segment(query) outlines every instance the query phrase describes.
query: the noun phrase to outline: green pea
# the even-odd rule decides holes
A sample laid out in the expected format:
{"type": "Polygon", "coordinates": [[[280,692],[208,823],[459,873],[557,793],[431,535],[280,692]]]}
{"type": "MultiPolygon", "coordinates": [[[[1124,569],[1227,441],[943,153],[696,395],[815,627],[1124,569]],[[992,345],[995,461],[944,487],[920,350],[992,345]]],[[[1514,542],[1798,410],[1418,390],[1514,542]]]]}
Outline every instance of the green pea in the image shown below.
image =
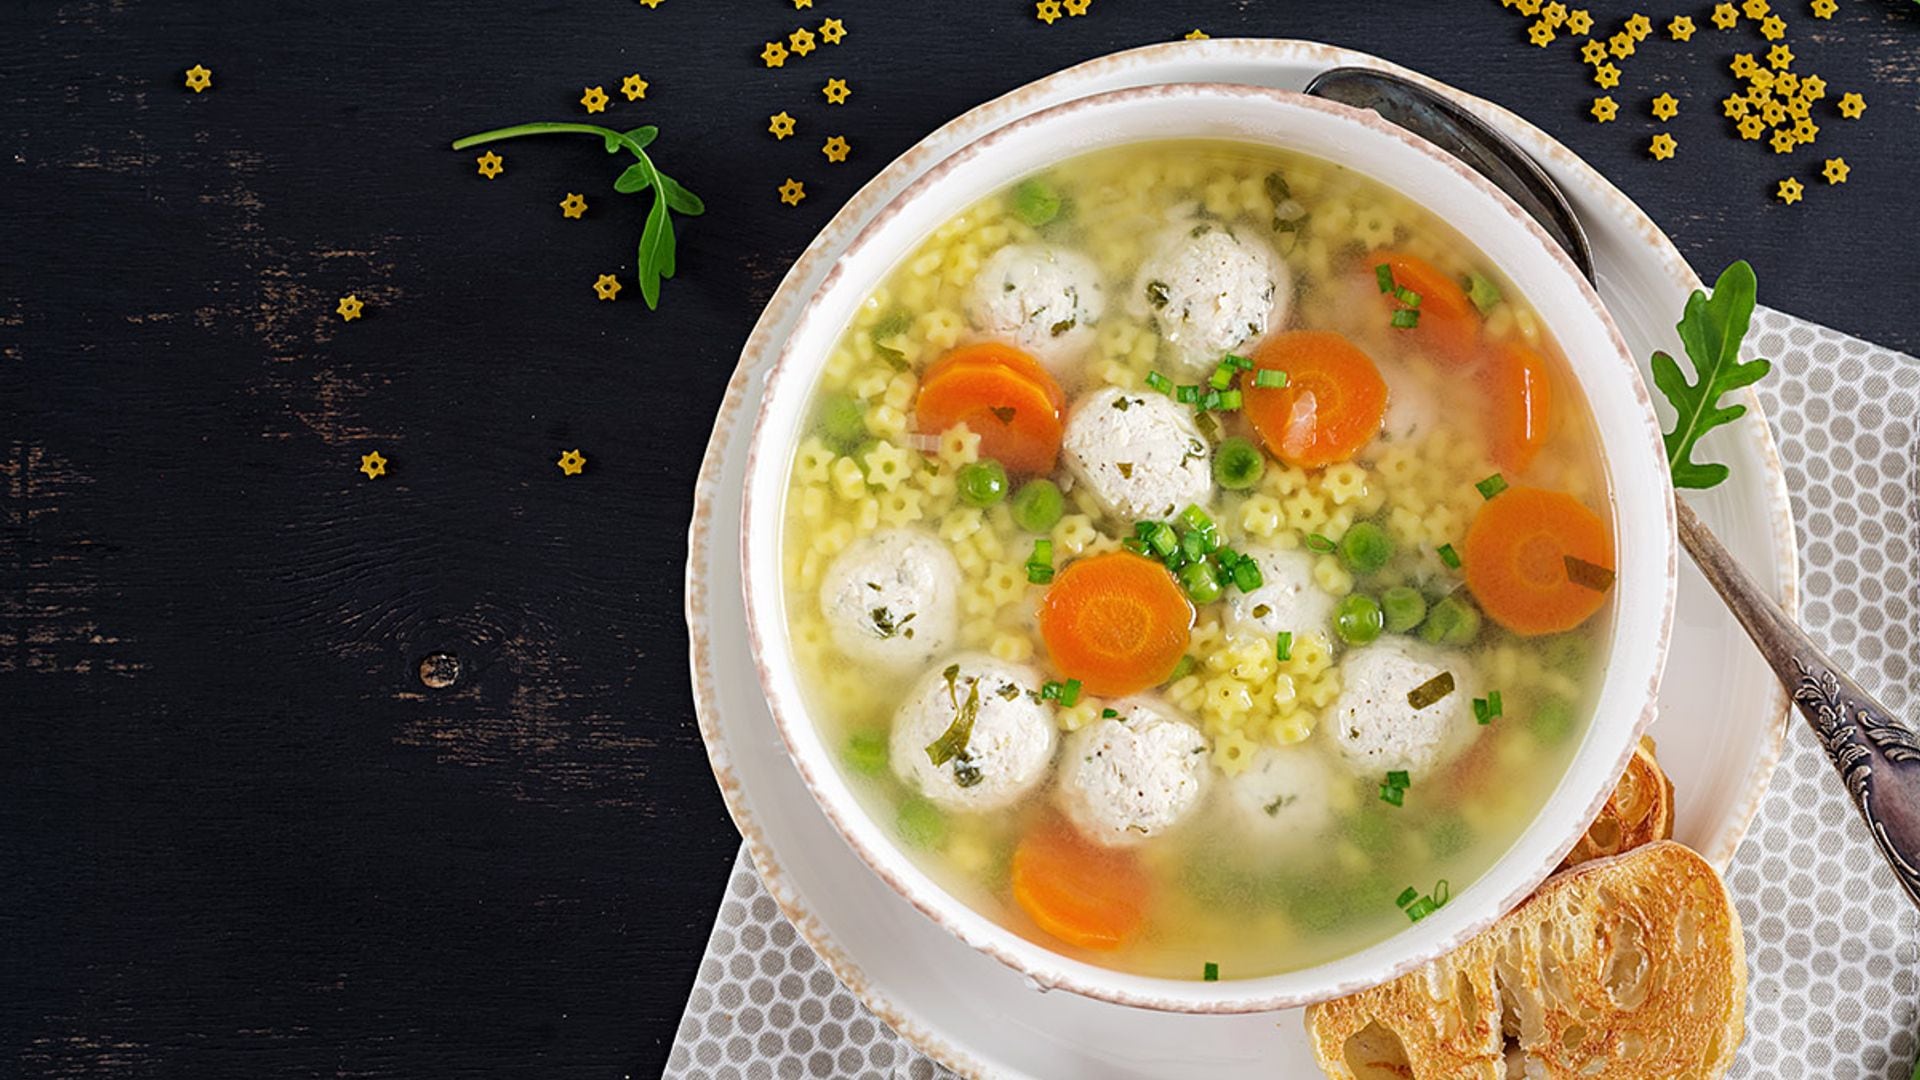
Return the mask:
{"type": "Polygon", "coordinates": [[[1472,644],[1478,636],[1481,624],[1481,615],[1471,603],[1456,595],[1450,595],[1433,604],[1419,630],[1420,637],[1430,643],[1461,647],[1472,644]]]}
{"type": "Polygon", "coordinates": [[[819,403],[816,421],[827,444],[839,453],[846,453],[867,437],[865,409],[857,399],[843,394],[828,394],[819,403]]]}
{"type": "Polygon", "coordinates": [[[1233,437],[1224,441],[1216,451],[1213,462],[1213,474],[1216,482],[1225,490],[1245,490],[1254,487],[1261,479],[1265,470],[1264,453],[1248,439],[1233,437]]]}
{"type": "Polygon", "coordinates": [[[1415,588],[1403,585],[1389,587],[1382,595],[1380,601],[1384,616],[1384,629],[1389,633],[1406,634],[1416,628],[1427,615],[1427,604],[1423,595],[1415,588]]]}
{"type": "Polygon", "coordinates": [[[912,846],[924,849],[936,849],[944,844],[947,832],[947,823],[944,814],[927,799],[917,796],[912,796],[902,801],[897,811],[896,828],[903,840],[912,846]]]}
{"type": "Polygon", "coordinates": [[[958,493],[969,504],[984,508],[997,504],[1006,497],[1009,485],[1007,475],[1003,467],[996,461],[989,459],[968,464],[960,469],[957,478],[958,493]]]}
{"type": "Polygon", "coordinates": [[[1015,495],[1011,507],[1013,521],[1025,531],[1036,533],[1047,532],[1060,520],[1064,512],[1064,497],[1057,485],[1045,478],[1036,478],[1023,485],[1015,495]]]}
{"type": "Polygon", "coordinates": [[[1335,610],[1335,624],[1337,633],[1348,644],[1361,645],[1374,641],[1379,635],[1383,627],[1384,619],[1381,607],[1373,598],[1361,593],[1353,593],[1341,599],[1335,610]]]}
{"type": "Polygon", "coordinates": [[[1017,185],[1012,194],[1013,212],[1027,225],[1037,227],[1047,224],[1058,216],[1062,207],[1062,198],[1058,191],[1047,181],[1037,178],[1030,178],[1017,185]]]}
{"type": "Polygon", "coordinates": [[[861,775],[878,776],[885,771],[888,760],[888,743],[886,735],[875,732],[856,732],[849,737],[842,753],[842,759],[849,769],[861,775]]]}
{"type": "Polygon", "coordinates": [[[1386,565],[1394,556],[1394,542],[1378,524],[1363,521],[1352,525],[1341,538],[1339,549],[1343,561],[1357,574],[1364,575],[1374,573],[1386,565]]]}
{"type": "Polygon", "coordinates": [[[1189,597],[1196,603],[1203,604],[1213,602],[1219,598],[1222,591],[1221,586],[1210,564],[1203,561],[1189,563],[1181,568],[1178,574],[1189,597]]]}
{"type": "Polygon", "coordinates": [[[1542,697],[1534,707],[1529,717],[1529,726],[1538,741],[1546,746],[1563,740],[1574,729],[1574,711],[1572,703],[1561,697],[1555,695],[1542,697]]]}

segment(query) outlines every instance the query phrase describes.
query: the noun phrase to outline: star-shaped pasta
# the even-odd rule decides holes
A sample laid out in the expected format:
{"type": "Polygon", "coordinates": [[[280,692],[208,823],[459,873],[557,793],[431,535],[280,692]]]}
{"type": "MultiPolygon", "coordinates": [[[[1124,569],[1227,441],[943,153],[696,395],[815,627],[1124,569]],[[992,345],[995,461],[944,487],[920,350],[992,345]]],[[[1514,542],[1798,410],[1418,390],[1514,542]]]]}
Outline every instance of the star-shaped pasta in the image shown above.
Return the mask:
{"type": "Polygon", "coordinates": [[[602,86],[594,86],[585,89],[580,102],[588,113],[598,113],[604,111],[609,99],[602,86]]]}
{"type": "Polygon", "coordinates": [[[1791,131],[1796,143],[1810,144],[1815,141],[1819,132],[1818,126],[1809,118],[1797,118],[1791,131]]]}
{"type": "Polygon", "coordinates": [[[844,79],[834,78],[828,80],[822,91],[828,102],[834,105],[844,104],[850,96],[850,88],[844,79]]]}
{"type": "Polygon", "coordinates": [[[613,301],[623,287],[616,274],[602,274],[597,276],[593,287],[599,299],[603,301],[613,301]]]}
{"type": "Polygon", "coordinates": [[[1797,76],[1790,72],[1783,71],[1775,76],[1772,88],[1774,92],[1781,95],[1796,96],[1799,88],[1800,82],[1797,76]]]}
{"type": "Polygon", "coordinates": [[[1777,125],[1785,121],[1788,115],[1788,110],[1785,104],[1775,99],[1768,99],[1761,104],[1761,117],[1768,125],[1777,125]]]}
{"type": "Polygon", "coordinates": [[[1777,196],[1783,203],[1790,204],[1800,201],[1803,196],[1804,186],[1798,179],[1792,178],[1780,180],[1777,190],[1777,196]]]}
{"type": "Polygon", "coordinates": [[[1583,45],[1581,55],[1584,62],[1596,65],[1605,62],[1607,51],[1605,43],[1596,39],[1591,39],[1583,45]]]}
{"type": "Polygon", "coordinates": [[[819,35],[826,44],[837,45],[842,41],[846,33],[843,22],[838,19],[825,19],[819,28],[819,35]]]}
{"type": "Polygon", "coordinates": [[[1723,113],[1728,118],[1737,120],[1748,115],[1748,103],[1745,98],[1735,94],[1723,99],[1723,113]]]}
{"type": "Polygon", "coordinates": [[[1614,64],[1608,63],[1597,67],[1594,76],[1595,83],[1605,89],[1611,89],[1619,86],[1620,76],[1620,71],[1614,64]]]}
{"type": "Polygon", "coordinates": [[[1786,114],[1797,120],[1810,117],[1812,103],[1804,97],[1795,97],[1786,102],[1786,114]]]}
{"type": "Polygon", "coordinates": [[[1651,102],[1651,112],[1656,118],[1664,121],[1672,119],[1678,113],[1678,101],[1669,93],[1662,93],[1651,102]]]}
{"type": "Polygon", "coordinates": [[[1836,0],[1812,0],[1810,7],[1814,17],[1822,19],[1830,19],[1837,10],[1838,6],[1836,0]]]}
{"type": "Polygon", "coordinates": [[[1195,28],[1185,35],[1185,40],[1193,41],[1209,39],[1209,35],[1199,28],[1195,28]]]}
{"type": "Polygon", "coordinates": [[[1790,47],[1784,44],[1776,44],[1769,48],[1767,56],[1769,65],[1776,70],[1787,70],[1795,59],[1790,47]]]}
{"type": "Polygon", "coordinates": [[[1086,15],[1089,11],[1091,0],[1063,0],[1063,9],[1069,17],[1078,17],[1086,15]]]}
{"type": "Polygon", "coordinates": [[[1612,36],[1609,40],[1609,50],[1615,58],[1626,58],[1632,56],[1635,51],[1635,39],[1630,33],[1623,31],[1612,36]]]}
{"type": "Polygon", "coordinates": [[[359,469],[369,480],[385,475],[388,462],[379,452],[375,451],[361,456],[359,469]]]}
{"type": "Polygon", "coordinates": [[[816,49],[814,33],[803,27],[795,30],[789,35],[788,41],[790,50],[794,55],[804,57],[816,49]]]}
{"type": "Polygon", "coordinates": [[[1758,140],[1766,128],[1764,122],[1758,115],[1748,115],[1741,119],[1737,125],[1737,129],[1742,139],[1749,141],[1758,140]]]}
{"type": "Polygon", "coordinates": [[[490,179],[497,177],[503,170],[503,158],[493,151],[489,151],[476,158],[478,173],[484,177],[490,179]]]}
{"type": "Polygon", "coordinates": [[[813,0],[793,0],[793,5],[796,10],[801,9],[807,9],[812,7],[813,0]]]}
{"type": "Polygon", "coordinates": [[[796,127],[796,120],[784,110],[770,116],[768,131],[778,140],[783,140],[794,134],[796,127]]]}
{"type": "Polygon", "coordinates": [[[1593,19],[1590,13],[1585,9],[1573,9],[1567,16],[1566,28],[1570,34],[1578,36],[1588,34],[1593,28],[1593,19]]]}
{"type": "Polygon", "coordinates": [[[1757,62],[1751,53],[1741,53],[1735,55],[1730,64],[1730,69],[1735,76],[1743,78],[1752,75],[1755,71],[1760,70],[1757,62]]]}
{"type": "Polygon", "coordinates": [[[1037,0],[1035,7],[1037,19],[1049,25],[1061,18],[1063,13],[1060,0],[1037,0]]]}
{"type": "Polygon", "coordinates": [[[1557,0],[1548,3],[1541,9],[1541,17],[1549,26],[1558,29],[1566,22],[1568,15],[1565,5],[1557,0]]]}
{"type": "Polygon", "coordinates": [[[1675,17],[1668,25],[1668,32],[1671,39],[1685,42],[1691,39],[1696,29],[1694,21],[1690,16],[1681,15],[1675,17]]]}
{"type": "Polygon", "coordinates": [[[1731,2],[1720,2],[1713,9],[1712,20],[1719,29],[1726,30],[1734,28],[1739,19],[1739,12],[1731,2]]]}
{"type": "Polygon", "coordinates": [[[587,208],[587,202],[582,194],[576,193],[568,193],[566,197],[558,204],[565,218],[576,219],[582,218],[587,208]]]}
{"type": "Polygon", "coordinates": [[[1671,134],[1662,132],[1652,138],[1649,148],[1651,155],[1657,160],[1667,160],[1673,157],[1677,149],[1677,142],[1671,134]]]}
{"type": "Polygon", "coordinates": [[[1761,21],[1761,32],[1763,37],[1770,41],[1777,41],[1784,37],[1786,32],[1786,25],[1783,19],[1776,15],[1770,15],[1761,21]]]}
{"type": "Polygon", "coordinates": [[[1850,168],[1843,158],[1835,158],[1824,161],[1823,175],[1830,185],[1845,183],[1850,172],[1850,168]]]}
{"type": "Polygon", "coordinates": [[[829,162],[835,163],[845,162],[850,152],[850,145],[843,135],[835,135],[826,140],[822,150],[829,162]]]}
{"type": "Polygon", "coordinates": [[[587,460],[578,448],[561,453],[556,463],[564,475],[571,476],[580,475],[583,471],[587,460]]]}
{"type": "Polygon", "coordinates": [[[790,177],[779,187],[779,194],[781,202],[790,206],[797,206],[805,197],[804,183],[790,177]]]}
{"type": "Polygon", "coordinates": [[[787,50],[780,42],[766,42],[760,57],[767,68],[774,68],[783,67],[787,57],[787,50]]]}
{"type": "Polygon", "coordinates": [[[1770,69],[1760,68],[1750,73],[1747,78],[1751,86],[1757,90],[1765,92],[1771,92],[1776,82],[1776,75],[1770,69]]]}
{"type": "Polygon", "coordinates": [[[1538,15],[1542,6],[1542,0],[1516,0],[1516,8],[1523,15],[1530,17],[1538,15]]]}
{"type": "Polygon", "coordinates": [[[1593,99],[1590,111],[1597,122],[1603,123],[1612,121],[1616,117],[1618,108],[1617,102],[1610,96],[1598,96],[1593,99]]]}
{"type": "Polygon", "coordinates": [[[1536,46],[1545,47],[1555,40],[1555,31],[1553,27],[1543,20],[1534,22],[1530,27],[1528,33],[1530,41],[1536,46]]]}
{"type": "Polygon", "coordinates": [[[185,86],[197,94],[202,92],[211,87],[211,70],[199,64],[197,64],[185,71],[185,86]]]}
{"type": "Polygon", "coordinates": [[[1849,119],[1857,119],[1865,112],[1866,104],[1862,95],[1855,92],[1849,92],[1842,95],[1837,104],[1838,109],[1842,115],[1849,119]]]}
{"type": "Polygon", "coordinates": [[[1800,80],[1799,97],[1809,101],[1816,101],[1824,98],[1826,91],[1826,85],[1823,78],[1817,75],[1807,75],[1800,80]]]}
{"type": "Polygon", "coordinates": [[[361,317],[364,304],[355,294],[349,294],[340,299],[336,310],[343,320],[349,322],[361,317]]]}
{"type": "Polygon", "coordinates": [[[1797,143],[1794,133],[1790,128],[1780,127],[1775,129],[1770,137],[1770,141],[1773,151],[1777,154],[1790,153],[1797,143]]]}
{"type": "Polygon", "coordinates": [[[1771,10],[1768,0],[1744,0],[1742,7],[1745,15],[1749,18],[1757,20],[1767,15],[1771,10]]]}
{"type": "Polygon", "coordinates": [[[1651,35],[1653,27],[1649,18],[1643,14],[1636,13],[1627,20],[1625,24],[1627,31],[1635,41],[1644,41],[1651,35]]]}
{"type": "Polygon", "coordinates": [[[627,76],[623,79],[620,90],[628,101],[644,99],[649,85],[639,74],[635,73],[627,76]]]}
{"type": "Polygon", "coordinates": [[[657,8],[662,1],[663,0],[639,0],[639,2],[650,9],[657,8]]]}

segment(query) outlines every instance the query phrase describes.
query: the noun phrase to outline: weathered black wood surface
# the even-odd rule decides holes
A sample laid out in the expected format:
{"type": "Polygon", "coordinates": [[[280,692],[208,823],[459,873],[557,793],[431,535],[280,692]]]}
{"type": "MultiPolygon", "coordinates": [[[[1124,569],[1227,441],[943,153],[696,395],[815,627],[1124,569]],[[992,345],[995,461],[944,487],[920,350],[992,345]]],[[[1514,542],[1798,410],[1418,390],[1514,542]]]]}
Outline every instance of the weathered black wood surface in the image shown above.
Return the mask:
{"type": "Polygon", "coordinates": [[[0,12],[0,784],[0,1075],[626,1076],[660,1070],[735,843],[691,721],[679,587],[692,480],[715,402],[751,322],[793,256],[862,179],[944,119],[1078,59],[1186,32],[1312,37],[1372,49],[1519,109],[1589,157],[1646,206],[1704,271],[1745,256],[1759,267],[1765,301],[1909,351],[1918,348],[1911,239],[1920,234],[1920,25],[1906,0],[1848,0],[1829,24],[1786,2],[1799,62],[1870,101],[1862,124],[1826,119],[1817,149],[1853,163],[1845,189],[1813,184],[1808,151],[1791,160],[1813,190],[1802,207],[1768,201],[1787,162],[1729,138],[1716,112],[1734,39],[1704,28],[1690,48],[1656,42],[1628,65],[1627,120],[1597,127],[1582,116],[1592,90],[1569,51],[1526,48],[1520,20],[1491,1],[1094,2],[1092,16],[1043,27],[1025,0],[819,0],[804,13],[779,0],[539,3],[188,3],[12,0],[0,12]],[[505,176],[487,183],[445,143],[458,134],[519,120],[581,118],[580,89],[639,71],[653,84],[645,103],[613,105],[615,124],[660,123],[659,159],[713,208],[689,228],[661,311],[592,299],[595,274],[630,271],[639,203],[610,192],[616,164],[588,139],[510,145],[505,176]],[[754,60],[761,42],[832,15],[848,23],[847,43],[769,73],[754,60]],[[1683,97],[1678,160],[1649,161],[1646,101],[1663,88],[1683,97]],[[465,665],[452,688],[423,686],[418,661],[444,648],[465,665]],[[801,137],[774,144],[764,118],[783,107],[801,119],[801,137]],[[832,110],[817,91],[829,75],[851,80],[852,102],[832,110]],[[772,192],[787,174],[806,180],[810,198],[790,210],[772,192]],[[829,167],[818,149],[829,133],[853,140],[851,162],[829,167]],[[592,200],[586,221],[564,221],[553,205],[569,190],[592,200]],[[331,309],[349,291],[370,302],[365,319],[342,325],[331,309]],[[212,92],[186,93],[180,72],[196,62],[214,69],[212,92]],[[391,459],[391,475],[370,483],[354,470],[369,449],[391,459]],[[552,462],[574,446],[590,458],[585,475],[564,478],[552,462]]]}

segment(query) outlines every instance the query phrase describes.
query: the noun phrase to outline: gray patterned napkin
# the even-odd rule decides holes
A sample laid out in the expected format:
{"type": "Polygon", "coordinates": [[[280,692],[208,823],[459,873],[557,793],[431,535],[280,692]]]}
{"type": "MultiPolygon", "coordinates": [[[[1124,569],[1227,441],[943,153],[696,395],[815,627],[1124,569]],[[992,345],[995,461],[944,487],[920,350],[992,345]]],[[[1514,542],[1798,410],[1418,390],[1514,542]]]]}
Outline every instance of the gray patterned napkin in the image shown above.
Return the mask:
{"type": "MultiPolygon", "coordinates": [[[[1908,1080],[1920,1042],[1920,918],[1901,894],[1804,722],[1795,717],[1769,793],[1728,874],[1746,930],[1750,973],[1746,1039],[1733,1077],[1908,1080]]],[[[1804,569],[1802,623],[1838,663],[1898,715],[1913,716],[1920,682],[1915,666],[1920,617],[1920,361],[1762,307],[1757,313],[1749,353],[1774,359],[1775,371],[1759,388],[1785,462],[1804,569]]],[[[672,1079],[908,1077],[923,1080],[946,1075],[862,1007],[782,918],[741,850],[665,1072],[672,1079]]]]}

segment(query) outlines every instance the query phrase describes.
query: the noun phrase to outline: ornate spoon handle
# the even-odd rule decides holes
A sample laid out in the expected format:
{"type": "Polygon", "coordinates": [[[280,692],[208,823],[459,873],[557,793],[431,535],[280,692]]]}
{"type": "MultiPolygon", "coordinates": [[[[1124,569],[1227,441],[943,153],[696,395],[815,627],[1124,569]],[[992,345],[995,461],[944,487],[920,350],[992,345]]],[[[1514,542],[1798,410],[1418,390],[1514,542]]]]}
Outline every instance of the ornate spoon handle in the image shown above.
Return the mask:
{"type": "Polygon", "coordinates": [[[1676,499],[1679,537],[1687,551],[1748,632],[1814,730],[1909,899],[1920,907],[1920,743],[1913,732],[1837,668],[1761,589],[1683,501],[1676,499]]]}

